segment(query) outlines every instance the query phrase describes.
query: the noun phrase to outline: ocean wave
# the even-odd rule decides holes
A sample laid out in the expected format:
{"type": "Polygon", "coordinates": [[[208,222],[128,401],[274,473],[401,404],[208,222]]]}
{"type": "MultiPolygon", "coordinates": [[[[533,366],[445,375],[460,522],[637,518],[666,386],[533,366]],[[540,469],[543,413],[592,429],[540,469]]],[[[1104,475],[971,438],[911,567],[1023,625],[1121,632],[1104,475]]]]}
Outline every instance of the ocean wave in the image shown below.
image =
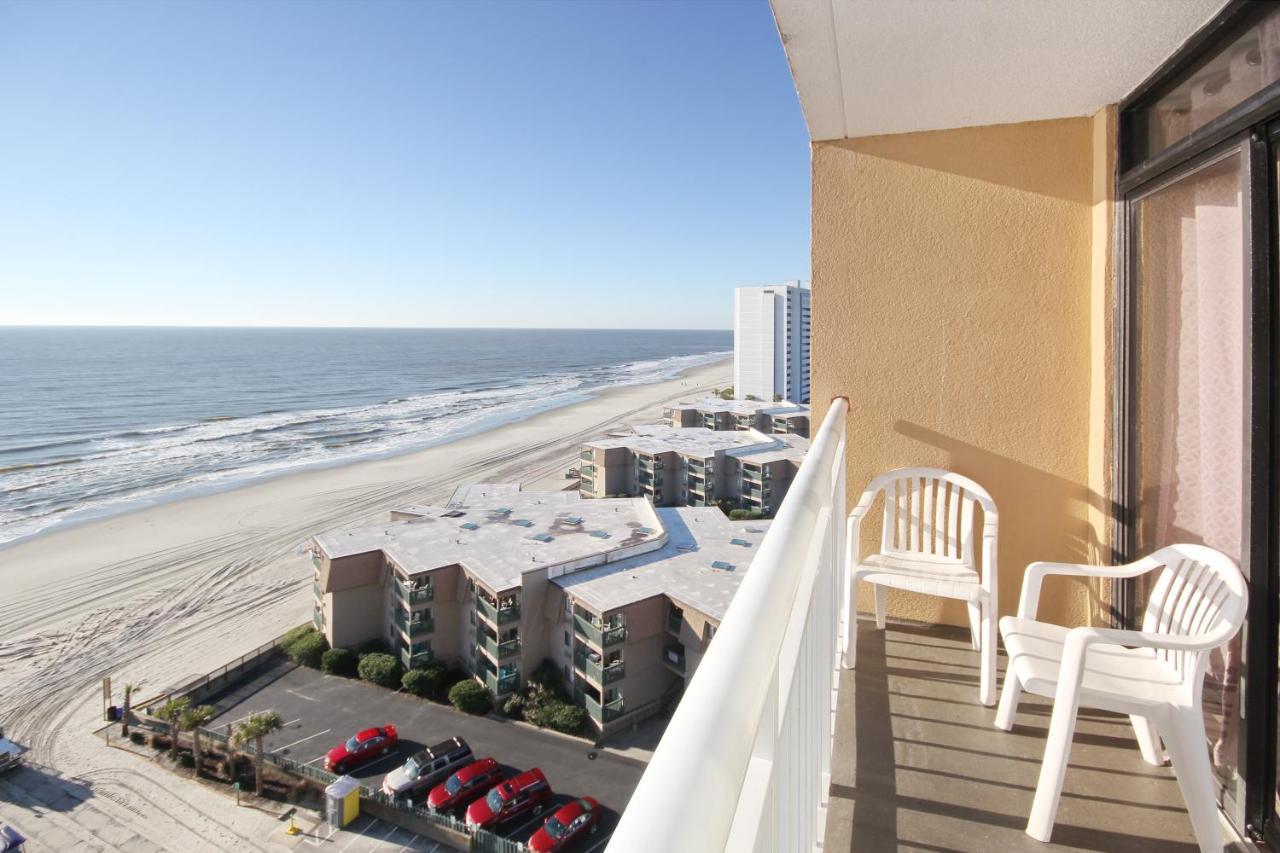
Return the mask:
{"type": "MultiPolygon", "coordinates": [[[[0,544],[37,534],[68,519],[100,516],[202,490],[218,489],[318,465],[336,464],[419,449],[575,401],[602,390],[663,380],[691,367],[723,359],[732,353],[713,352],[530,375],[517,384],[472,388],[456,384],[419,395],[393,395],[384,401],[329,408],[275,409],[248,416],[213,416],[46,443],[38,449],[62,449],[60,458],[17,461],[0,467],[0,544]]],[[[18,454],[0,451],[0,461],[18,454]]]]}

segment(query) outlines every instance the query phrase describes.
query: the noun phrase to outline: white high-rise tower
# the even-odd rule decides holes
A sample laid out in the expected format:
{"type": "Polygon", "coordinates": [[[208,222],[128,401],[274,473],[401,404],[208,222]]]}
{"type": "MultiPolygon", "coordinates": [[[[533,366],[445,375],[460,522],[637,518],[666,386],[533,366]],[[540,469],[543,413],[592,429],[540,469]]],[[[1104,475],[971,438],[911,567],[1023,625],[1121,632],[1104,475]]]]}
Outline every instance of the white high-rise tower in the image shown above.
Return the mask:
{"type": "Polygon", "coordinates": [[[811,289],[797,280],[779,285],[736,288],[735,295],[734,330],[734,395],[740,399],[753,398],[769,402],[775,398],[797,403],[808,403],[810,396],[810,321],[811,289]]]}

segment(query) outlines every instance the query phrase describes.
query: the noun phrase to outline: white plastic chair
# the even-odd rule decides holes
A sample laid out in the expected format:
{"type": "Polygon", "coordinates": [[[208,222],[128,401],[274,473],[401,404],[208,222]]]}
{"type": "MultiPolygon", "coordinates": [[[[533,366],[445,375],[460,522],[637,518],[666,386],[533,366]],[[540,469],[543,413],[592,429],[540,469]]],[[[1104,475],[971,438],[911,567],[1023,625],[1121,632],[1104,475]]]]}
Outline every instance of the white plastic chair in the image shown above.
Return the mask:
{"type": "Polygon", "coordinates": [[[998,516],[995,502],[983,488],[967,477],[936,468],[901,468],[874,477],[849,517],[846,564],[852,568],[846,593],[849,617],[844,650],[844,666],[852,669],[856,663],[856,592],[859,581],[874,585],[877,628],[884,629],[886,590],[892,588],[965,601],[968,606],[972,645],[980,654],[980,701],[987,706],[996,702],[996,621],[998,617],[997,550],[998,516]],[[880,551],[859,562],[861,522],[880,491],[885,495],[880,551]],[[983,510],[981,572],[974,559],[975,508],[983,510]]]}
{"type": "Polygon", "coordinates": [[[1201,545],[1172,545],[1136,562],[1118,568],[1036,562],[1027,568],[1017,617],[1001,618],[1000,627],[1009,660],[995,726],[1006,731],[1011,730],[1022,690],[1055,699],[1042,766],[1026,833],[1041,841],[1049,842],[1055,820],[1079,706],[1129,714],[1144,761],[1161,765],[1160,742],[1165,744],[1201,850],[1222,853],[1222,844],[1202,713],[1202,686],[1211,651],[1229,642],[1243,625],[1247,608],[1247,584],[1236,564],[1224,554],[1201,545]],[[1159,570],[1160,574],[1154,585],[1140,631],[1080,627],[1071,629],[1035,620],[1042,579],[1051,574],[1085,577],[1128,578],[1159,570]]]}

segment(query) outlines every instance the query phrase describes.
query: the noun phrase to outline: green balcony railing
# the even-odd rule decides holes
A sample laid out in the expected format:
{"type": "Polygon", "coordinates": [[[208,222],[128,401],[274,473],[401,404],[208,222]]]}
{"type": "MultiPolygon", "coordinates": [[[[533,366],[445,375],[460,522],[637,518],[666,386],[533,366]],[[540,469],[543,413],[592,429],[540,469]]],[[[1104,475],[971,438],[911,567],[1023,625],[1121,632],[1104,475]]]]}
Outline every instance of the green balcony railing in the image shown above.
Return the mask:
{"type": "Polygon", "coordinates": [[[430,602],[434,600],[434,591],[432,583],[416,587],[401,582],[397,582],[397,592],[403,601],[407,601],[410,606],[422,603],[430,602]]]}
{"type": "Polygon", "coordinates": [[[611,646],[622,642],[626,637],[626,630],[625,625],[613,626],[597,626],[587,619],[575,613],[574,618],[575,631],[579,634],[599,647],[611,646]]]}
{"type": "Polygon", "coordinates": [[[516,638],[503,642],[501,642],[481,632],[479,639],[482,646],[494,659],[501,660],[513,656],[520,651],[520,640],[516,638]]]}
{"type": "Polygon", "coordinates": [[[489,602],[481,596],[476,596],[477,610],[493,624],[507,624],[514,621],[518,621],[520,617],[520,607],[518,603],[512,603],[499,607],[489,602]]]}
{"type": "Polygon", "coordinates": [[[583,702],[590,716],[598,722],[607,723],[616,719],[624,714],[624,701],[620,699],[614,700],[603,705],[590,697],[589,695],[583,694],[583,702]]]}
{"type": "Polygon", "coordinates": [[[579,456],[580,459],[590,461],[594,459],[594,451],[590,450],[581,450],[579,456]]]}
{"type": "Polygon", "coordinates": [[[577,669],[585,674],[597,684],[611,684],[625,677],[625,665],[624,661],[619,660],[609,664],[603,664],[584,653],[578,652],[575,656],[575,665],[577,669]]]}
{"type": "Polygon", "coordinates": [[[668,632],[679,638],[683,621],[682,613],[672,610],[668,612],[667,619],[666,628],[668,632]]]}
{"type": "Polygon", "coordinates": [[[313,623],[317,629],[322,630],[324,629],[324,619],[323,610],[317,607],[313,609],[313,623]]]}
{"type": "Polygon", "coordinates": [[[403,664],[407,669],[422,668],[434,662],[434,652],[424,644],[413,644],[413,646],[401,649],[401,659],[403,664]]]}
{"type": "Polygon", "coordinates": [[[496,697],[515,691],[519,686],[519,672],[512,672],[505,674],[501,674],[491,671],[485,671],[485,682],[487,687],[496,697]]]}
{"type": "Polygon", "coordinates": [[[408,635],[411,639],[417,637],[424,636],[430,634],[434,631],[434,620],[431,618],[425,618],[417,620],[408,620],[398,616],[395,621],[398,627],[408,635]]]}
{"type": "Polygon", "coordinates": [[[317,581],[313,583],[313,593],[316,598],[323,598],[323,591],[320,583],[317,581]]]}

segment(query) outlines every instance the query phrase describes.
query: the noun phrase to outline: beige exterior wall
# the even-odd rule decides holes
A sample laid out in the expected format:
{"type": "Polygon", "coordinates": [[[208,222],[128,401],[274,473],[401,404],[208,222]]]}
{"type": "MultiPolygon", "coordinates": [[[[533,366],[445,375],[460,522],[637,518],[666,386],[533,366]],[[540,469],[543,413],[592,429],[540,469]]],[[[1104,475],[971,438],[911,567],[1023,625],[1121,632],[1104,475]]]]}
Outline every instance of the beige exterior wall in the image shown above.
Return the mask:
{"type": "MultiPolygon", "coordinates": [[[[813,148],[813,397],[818,420],[833,396],[848,396],[848,483],[852,500],[876,473],[907,465],[936,465],[970,476],[990,490],[1001,511],[1000,570],[1001,612],[1014,612],[1025,566],[1035,560],[1088,561],[1103,553],[1107,536],[1108,331],[1112,241],[1110,191],[1114,122],[1106,111],[1099,116],[818,143],[813,148]]],[[[1070,624],[1086,623],[1096,612],[1097,598],[1079,586],[1046,585],[1042,616],[1070,624]]],[[[962,604],[890,591],[891,616],[966,624],[962,604]]],[[[879,540],[878,519],[864,527],[863,548],[879,540]]],[[[872,607],[869,590],[862,591],[860,610],[872,607]]]]}

